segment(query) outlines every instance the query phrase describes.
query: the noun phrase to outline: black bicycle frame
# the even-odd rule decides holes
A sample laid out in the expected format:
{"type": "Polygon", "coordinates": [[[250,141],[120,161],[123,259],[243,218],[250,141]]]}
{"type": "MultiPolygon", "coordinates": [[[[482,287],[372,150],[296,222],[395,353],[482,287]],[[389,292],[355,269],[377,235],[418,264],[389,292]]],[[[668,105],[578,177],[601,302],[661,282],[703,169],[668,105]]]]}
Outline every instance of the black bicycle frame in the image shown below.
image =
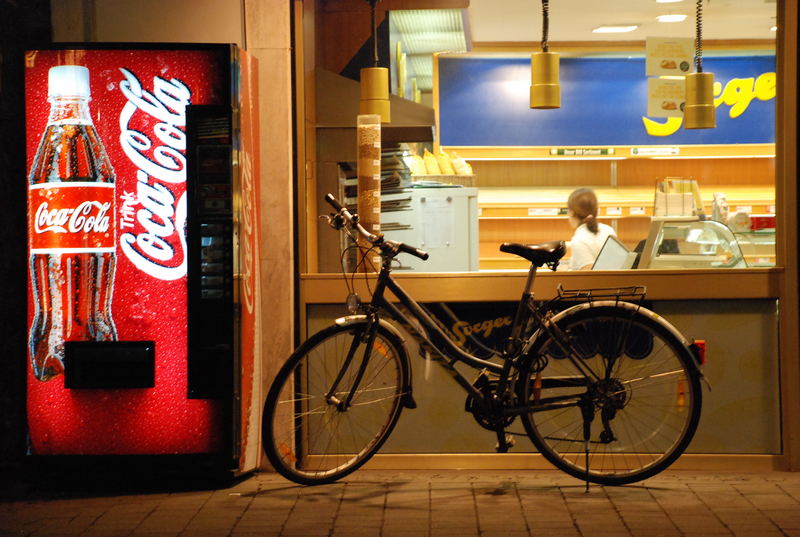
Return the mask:
{"type": "MultiPolygon", "coordinates": [[[[445,368],[462,388],[483,407],[487,406],[486,396],[455,368],[456,363],[461,362],[477,370],[483,370],[499,375],[498,393],[504,392],[511,377],[512,368],[518,365],[517,359],[527,346],[522,338],[522,331],[532,317],[538,330],[544,331],[566,355],[582,376],[540,379],[542,389],[587,386],[600,379],[576,357],[569,339],[555,323],[551,323],[534,304],[532,289],[538,266],[532,263],[512,326],[510,338],[502,351],[497,353],[504,361],[499,364],[479,358],[461,349],[423,307],[406,292],[391,276],[392,256],[385,255],[368,310],[374,331],[368,335],[365,358],[360,367],[358,381],[363,373],[374,338],[378,311],[383,310],[394,320],[407,327],[423,341],[434,348],[445,359],[433,358],[445,368]],[[421,326],[421,330],[402,310],[384,297],[387,289],[393,293],[398,300],[421,326]]],[[[531,404],[502,409],[504,415],[515,415],[577,405],[576,394],[544,397],[531,404]]],[[[596,292],[602,293],[596,298],[615,298],[618,302],[621,296],[644,296],[643,288],[636,286],[631,288],[611,289],[591,289],[564,291],[559,287],[559,298],[592,300],[596,292]]],[[[332,397],[340,378],[336,382],[328,396],[332,397]]],[[[353,358],[349,354],[347,363],[353,358]]]]}
{"type": "Polygon", "coordinates": [[[390,317],[406,326],[412,327],[423,341],[430,345],[447,360],[437,360],[453,377],[459,385],[479,401],[483,401],[483,396],[477,388],[454,367],[457,362],[462,362],[478,370],[484,369],[499,374],[503,371],[503,366],[495,363],[478,358],[466,352],[454,344],[451,339],[434,320],[390,275],[390,268],[384,266],[379,275],[377,285],[373,293],[372,306],[386,311],[390,317]],[[385,292],[387,288],[395,295],[401,304],[409,310],[414,318],[422,325],[423,331],[416,330],[412,321],[396,306],[386,299],[385,292]]]}
{"type": "MultiPolygon", "coordinates": [[[[416,332],[420,339],[434,348],[445,360],[437,359],[463,389],[473,396],[478,403],[484,405],[484,395],[465,377],[455,367],[456,362],[461,362],[477,370],[484,370],[500,375],[500,391],[506,387],[501,384],[508,382],[514,358],[518,357],[521,346],[505,349],[503,353],[498,353],[504,360],[503,365],[481,359],[466,352],[457,346],[425,309],[404,290],[391,276],[391,260],[388,256],[383,262],[372,297],[371,305],[374,310],[384,310],[393,319],[416,332]],[[386,289],[392,292],[398,300],[422,326],[421,332],[404,312],[384,297],[386,289]]],[[[542,326],[541,316],[537,315],[532,305],[533,296],[531,290],[537,268],[532,264],[512,327],[511,341],[518,341],[522,330],[530,315],[533,315],[542,326]]],[[[528,406],[507,410],[516,414],[531,410],[528,406]]]]}

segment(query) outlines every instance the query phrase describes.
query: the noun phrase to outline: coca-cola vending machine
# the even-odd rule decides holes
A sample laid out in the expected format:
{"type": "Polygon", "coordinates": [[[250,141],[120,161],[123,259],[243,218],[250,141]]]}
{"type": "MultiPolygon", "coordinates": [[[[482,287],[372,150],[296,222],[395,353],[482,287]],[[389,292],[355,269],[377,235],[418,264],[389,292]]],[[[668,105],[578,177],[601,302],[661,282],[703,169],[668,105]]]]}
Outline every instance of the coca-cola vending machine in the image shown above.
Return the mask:
{"type": "Polygon", "coordinates": [[[205,455],[229,470],[248,471],[258,464],[259,357],[258,190],[258,99],[255,64],[245,51],[229,45],[112,45],[94,44],[27,51],[25,66],[29,271],[27,408],[30,454],[39,455],[205,455]]]}

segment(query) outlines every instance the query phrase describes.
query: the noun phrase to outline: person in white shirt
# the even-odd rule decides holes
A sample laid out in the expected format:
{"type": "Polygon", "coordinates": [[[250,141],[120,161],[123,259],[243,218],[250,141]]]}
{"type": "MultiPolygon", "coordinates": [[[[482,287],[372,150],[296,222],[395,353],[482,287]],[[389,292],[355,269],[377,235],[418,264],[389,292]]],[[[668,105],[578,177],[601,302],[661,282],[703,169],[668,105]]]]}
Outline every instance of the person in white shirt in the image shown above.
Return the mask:
{"type": "Polygon", "coordinates": [[[609,235],[617,236],[613,228],[597,221],[598,204],[595,192],[589,188],[579,188],[572,192],[568,199],[568,217],[570,224],[574,228],[574,233],[570,241],[571,256],[569,270],[581,270],[590,269],[609,235]]]}

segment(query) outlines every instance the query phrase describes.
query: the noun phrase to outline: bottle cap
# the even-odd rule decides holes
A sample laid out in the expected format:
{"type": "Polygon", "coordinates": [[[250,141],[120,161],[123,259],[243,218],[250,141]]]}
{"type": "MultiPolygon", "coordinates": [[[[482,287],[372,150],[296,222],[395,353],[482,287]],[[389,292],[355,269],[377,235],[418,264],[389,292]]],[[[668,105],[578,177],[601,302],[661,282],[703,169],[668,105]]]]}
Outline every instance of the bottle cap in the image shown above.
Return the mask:
{"type": "Polygon", "coordinates": [[[62,65],[51,68],[48,75],[48,93],[50,97],[69,96],[90,98],[89,70],[85,67],[76,65],[62,65]]]}

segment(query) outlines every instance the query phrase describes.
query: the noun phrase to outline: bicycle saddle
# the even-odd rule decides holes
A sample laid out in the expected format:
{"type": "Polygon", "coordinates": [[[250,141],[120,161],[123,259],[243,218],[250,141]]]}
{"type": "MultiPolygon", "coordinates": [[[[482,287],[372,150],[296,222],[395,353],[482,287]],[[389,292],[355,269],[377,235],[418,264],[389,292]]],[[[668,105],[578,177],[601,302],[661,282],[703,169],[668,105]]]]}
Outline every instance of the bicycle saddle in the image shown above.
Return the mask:
{"type": "Polygon", "coordinates": [[[513,254],[524,258],[528,260],[532,263],[540,267],[548,263],[552,263],[562,258],[566,252],[566,246],[564,241],[550,241],[538,244],[526,245],[518,243],[503,243],[500,247],[500,251],[513,254]]]}

